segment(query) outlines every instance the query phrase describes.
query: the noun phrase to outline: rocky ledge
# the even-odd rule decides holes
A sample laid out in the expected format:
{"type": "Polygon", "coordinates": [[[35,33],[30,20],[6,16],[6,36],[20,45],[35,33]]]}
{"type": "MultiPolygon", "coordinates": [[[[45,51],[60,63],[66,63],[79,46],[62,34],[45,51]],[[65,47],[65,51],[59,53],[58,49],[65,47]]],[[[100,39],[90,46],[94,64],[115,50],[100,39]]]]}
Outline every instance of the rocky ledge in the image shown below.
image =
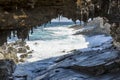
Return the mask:
{"type": "Polygon", "coordinates": [[[33,79],[34,80],[115,80],[113,79],[118,80],[120,79],[119,75],[120,67],[120,51],[115,48],[117,47],[113,47],[112,42],[113,41],[109,41],[99,46],[94,47],[80,50],[74,50],[70,52],[70,54],[65,55],[57,58],[57,59],[54,60],[54,64],[53,64],[46,69],[39,71],[39,76],[33,79]]]}

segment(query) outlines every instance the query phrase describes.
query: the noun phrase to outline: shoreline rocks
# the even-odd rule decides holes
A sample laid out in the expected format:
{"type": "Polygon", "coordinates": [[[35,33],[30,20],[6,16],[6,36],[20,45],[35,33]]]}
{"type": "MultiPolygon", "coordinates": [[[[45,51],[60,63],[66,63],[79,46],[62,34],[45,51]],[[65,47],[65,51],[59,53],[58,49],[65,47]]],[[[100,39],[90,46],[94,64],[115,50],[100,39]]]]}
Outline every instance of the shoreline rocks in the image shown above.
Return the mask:
{"type": "Polygon", "coordinates": [[[19,56],[28,55],[30,54],[34,51],[31,51],[29,46],[27,45],[25,41],[19,40],[18,41],[6,44],[8,43],[6,43],[2,46],[0,48],[1,58],[3,58],[3,55],[5,59],[12,59],[15,63],[19,63],[19,60],[23,58],[27,58],[27,56],[21,57],[19,56]]]}
{"type": "Polygon", "coordinates": [[[25,44],[27,43],[23,42],[25,41],[19,40],[18,41],[10,43],[6,44],[8,43],[3,43],[5,44],[1,46],[0,49],[0,79],[5,80],[13,80],[13,78],[14,78],[12,74],[14,73],[16,67],[16,63],[17,64],[21,62],[24,62],[25,60],[28,56],[28,55],[32,53],[32,51],[30,51],[30,49],[28,45],[25,44]]]}
{"type": "Polygon", "coordinates": [[[91,21],[88,22],[87,25],[81,28],[81,26],[79,25],[73,26],[69,28],[71,28],[75,29],[75,33],[72,35],[77,35],[81,34],[90,36],[94,35],[103,34],[110,35],[110,27],[111,27],[109,23],[105,23],[104,25],[104,19],[100,17],[96,17],[98,18],[95,18],[91,21]]]}
{"type": "Polygon", "coordinates": [[[112,80],[113,78],[115,79],[119,79],[120,77],[118,77],[119,73],[120,69],[120,57],[119,50],[115,49],[111,42],[106,43],[105,41],[105,43],[99,46],[93,48],[82,50],[77,50],[70,52],[71,53],[57,58],[55,61],[55,63],[47,68],[47,70],[41,71],[37,77],[32,80],[72,80],[70,79],[81,80],[112,80]],[[113,75],[114,73],[118,75],[113,75]]]}

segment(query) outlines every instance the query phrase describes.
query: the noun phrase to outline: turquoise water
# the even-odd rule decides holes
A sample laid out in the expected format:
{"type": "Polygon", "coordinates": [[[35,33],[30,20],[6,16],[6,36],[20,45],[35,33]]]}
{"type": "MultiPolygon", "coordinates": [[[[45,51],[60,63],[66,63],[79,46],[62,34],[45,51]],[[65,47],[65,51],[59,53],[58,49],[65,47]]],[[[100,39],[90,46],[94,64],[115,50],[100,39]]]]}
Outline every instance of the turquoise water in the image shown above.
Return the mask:
{"type": "MultiPolygon", "coordinates": [[[[27,39],[25,40],[30,41],[34,41],[39,40],[43,41],[58,40],[67,39],[68,38],[68,34],[65,34],[64,35],[65,32],[68,31],[63,29],[71,26],[76,24],[73,22],[52,22],[50,23],[49,23],[45,25],[39,26],[33,29],[33,31],[32,35],[30,30],[29,36],[29,40],[27,39]],[[58,35],[56,35],[56,32],[61,34],[58,35]],[[63,36],[62,34],[63,34],[64,34],[63,36]]],[[[11,37],[11,39],[8,38],[9,43],[11,41],[16,41],[17,39],[17,37],[11,37]]],[[[79,24],[79,22],[76,23],[79,24]]]]}
{"type": "MultiPolygon", "coordinates": [[[[73,22],[52,22],[51,24],[49,23],[45,26],[44,25],[40,27],[37,28],[37,29],[34,29],[34,33],[29,35],[29,39],[30,41],[33,41],[33,40],[43,40],[46,41],[46,40],[60,40],[60,39],[65,39],[68,37],[67,35],[55,35],[55,32],[62,32],[61,29],[59,29],[60,27],[63,27],[64,28],[64,27],[70,27],[71,25],[74,25],[74,23],[73,22]],[[53,28],[52,30],[51,28],[53,28]],[[57,29],[58,28],[58,29],[57,29]]],[[[64,33],[64,30],[63,30],[63,33],[64,33]]]]}

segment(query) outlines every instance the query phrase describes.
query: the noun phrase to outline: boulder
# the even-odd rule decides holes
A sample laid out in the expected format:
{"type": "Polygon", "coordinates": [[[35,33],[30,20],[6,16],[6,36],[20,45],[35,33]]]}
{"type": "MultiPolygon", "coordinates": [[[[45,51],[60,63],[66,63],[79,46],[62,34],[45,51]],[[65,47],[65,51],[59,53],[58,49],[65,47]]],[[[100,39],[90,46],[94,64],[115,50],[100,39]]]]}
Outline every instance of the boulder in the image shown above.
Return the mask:
{"type": "Polygon", "coordinates": [[[27,46],[25,46],[27,50],[30,50],[30,48],[27,44],[27,46]]]}
{"type": "Polygon", "coordinates": [[[18,48],[18,51],[16,52],[21,53],[26,53],[27,52],[26,48],[22,47],[18,48]]]}
{"type": "Polygon", "coordinates": [[[20,58],[27,58],[28,56],[28,54],[24,54],[20,55],[20,58]]]}
{"type": "Polygon", "coordinates": [[[21,46],[25,46],[26,44],[26,42],[21,40],[18,40],[14,43],[17,45],[21,46]]]}

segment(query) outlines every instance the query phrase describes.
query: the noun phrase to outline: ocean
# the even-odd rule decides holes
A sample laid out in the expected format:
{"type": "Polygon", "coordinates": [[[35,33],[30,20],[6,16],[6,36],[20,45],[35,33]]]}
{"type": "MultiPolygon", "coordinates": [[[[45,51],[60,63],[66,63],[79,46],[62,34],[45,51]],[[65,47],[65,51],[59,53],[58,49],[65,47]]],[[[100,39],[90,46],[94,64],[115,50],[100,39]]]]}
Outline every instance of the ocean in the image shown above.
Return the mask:
{"type": "MultiPolygon", "coordinates": [[[[29,35],[29,40],[27,40],[27,44],[31,47],[32,50],[34,50],[34,56],[33,54],[31,58],[27,59],[28,62],[31,62],[44,59],[52,57],[60,56],[65,54],[69,54],[67,53],[72,50],[77,49],[87,48],[88,42],[86,42],[85,37],[82,35],[73,35],[75,31],[74,29],[68,28],[72,26],[72,25],[76,25],[72,22],[54,22],[50,24],[47,24],[46,26],[36,27],[38,28],[34,29],[34,33],[29,35]]],[[[79,24],[78,22],[77,24],[79,24]]]]}
{"type": "MultiPolygon", "coordinates": [[[[33,50],[33,53],[29,55],[25,61],[25,62],[18,64],[16,69],[14,73],[14,75],[26,75],[27,73],[29,80],[34,80],[31,78],[35,78],[34,77],[39,74],[35,72],[38,70],[38,72],[41,68],[44,69],[43,67],[45,67],[49,66],[54,63],[53,60],[54,60],[58,57],[66,54],[70,54],[70,51],[76,49],[80,51],[87,51],[92,49],[92,47],[97,46],[101,46],[97,49],[102,49],[101,45],[108,41],[111,41],[111,37],[110,36],[100,35],[96,35],[89,37],[86,36],[81,34],[77,35],[72,35],[77,31],[69,27],[76,24],[72,23],[64,22],[64,24],[62,23],[56,23],[56,22],[53,24],[48,24],[45,26],[38,27],[35,29],[34,30],[33,34],[30,33],[30,37],[29,40],[26,40],[27,44],[28,45],[29,45],[31,50],[33,50]]],[[[16,39],[13,39],[10,41],[14,40],[16,39]]],[[[20,79],[15,79],[18,80],[20,79]]]]}

